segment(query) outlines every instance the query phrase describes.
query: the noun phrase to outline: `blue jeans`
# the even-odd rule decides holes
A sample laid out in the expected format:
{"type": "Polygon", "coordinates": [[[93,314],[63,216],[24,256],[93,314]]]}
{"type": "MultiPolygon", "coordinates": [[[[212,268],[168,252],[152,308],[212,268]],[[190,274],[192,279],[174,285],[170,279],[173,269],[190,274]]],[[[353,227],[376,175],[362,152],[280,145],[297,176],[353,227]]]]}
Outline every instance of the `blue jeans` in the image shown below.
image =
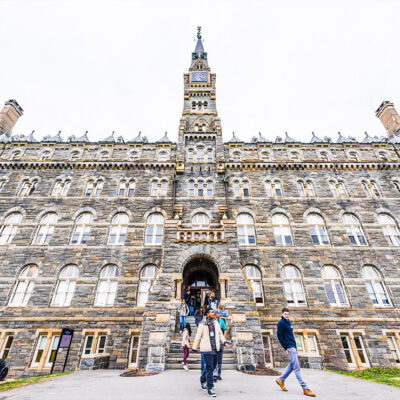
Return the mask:
{"type": "Polygon", "coordinates": [[[207,382],[207,389],[211,390],[214,386],[213,376],[213,372],[217,364],[217,352],[214,353],[206,352],[205,353],[201,353],[204,359],[205,367],[204,371],[201,375],[200,380],[201,383],[207,382]]]}
{"type": "Polygon", "coordinates": [[[186,316],[180,316],[180,331],[183,331],[185,327],[186,321],[186,316]]]}
{"type": "Polygon", "coordinates": [[[223,351],[224,347],[221,343],[221,349],[218,353],[217,351],[217,363],[216,367],[213,372],[213,376],[214,378],[221,377],[222,362],[223,356],[223,351]]]}
{"type": "Polygon", "coordinates": [[[307,385],[303,380],[300,373],[300,367],[298,359],[297,350],[297,349],[293,347],[288,349],[289,353],[289,364],[279,379],[284,383],[285,381],[292,371],[294,371],[297,379],[299,383],[303,389],[307,389],[307,385]]]}
{"type": "Polygon", "coordinates": [[[203,375],[205,370],[205,365],[204,356],[202,352],[201,355],[201,375],[203,375]]]}

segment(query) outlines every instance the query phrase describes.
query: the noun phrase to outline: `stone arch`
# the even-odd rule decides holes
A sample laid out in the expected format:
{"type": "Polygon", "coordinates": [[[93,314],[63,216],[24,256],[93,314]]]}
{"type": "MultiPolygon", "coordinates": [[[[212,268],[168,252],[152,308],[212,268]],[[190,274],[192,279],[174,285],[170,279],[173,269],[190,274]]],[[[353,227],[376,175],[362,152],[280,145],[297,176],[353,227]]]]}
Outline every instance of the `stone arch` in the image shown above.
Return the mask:
{"type": "Polygon", "coordinates": [[[204,245],[200,245],[194,246],[188,249],[181,254],[177,262],[179,266],[179,273],[182,273],[186,265],[192,260],[199,257],[207,258],[208,259],[215,264],[219,274],[226,268],[226,265],[223,258],[223,254],[222,254],[215,249],[209,245],[202,244],[204,245]]]}

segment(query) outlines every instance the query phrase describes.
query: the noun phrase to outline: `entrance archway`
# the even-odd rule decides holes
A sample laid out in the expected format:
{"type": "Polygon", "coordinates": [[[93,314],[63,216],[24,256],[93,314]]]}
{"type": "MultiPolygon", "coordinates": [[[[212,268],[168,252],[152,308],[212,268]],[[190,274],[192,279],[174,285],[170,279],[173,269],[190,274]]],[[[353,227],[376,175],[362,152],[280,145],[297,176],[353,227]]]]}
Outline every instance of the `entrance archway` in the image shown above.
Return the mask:
{"type": "Polygon", "coordinates": [[[181,299],[189,288],[192,296],[196,296],[198,292],[203,297],[207,290],[214,291],[217,298],[220,299],[220,287],[218,270],[215,264],[207,258],[197,257],[188,262],[184,268],[182,278],[181,295],[181,299]]]}

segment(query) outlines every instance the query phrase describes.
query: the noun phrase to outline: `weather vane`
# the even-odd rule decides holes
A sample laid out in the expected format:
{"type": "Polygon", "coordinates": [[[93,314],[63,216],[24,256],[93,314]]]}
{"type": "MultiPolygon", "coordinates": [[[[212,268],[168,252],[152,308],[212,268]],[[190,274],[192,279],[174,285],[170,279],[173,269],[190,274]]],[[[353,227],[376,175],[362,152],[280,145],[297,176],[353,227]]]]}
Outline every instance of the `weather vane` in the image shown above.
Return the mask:
{"type": "Polygon", "coordinates": [[[197,29],[197,39],[201,40],[199,39],[203,38],[201,36],[201,26],[198,26],[197,29]]]}

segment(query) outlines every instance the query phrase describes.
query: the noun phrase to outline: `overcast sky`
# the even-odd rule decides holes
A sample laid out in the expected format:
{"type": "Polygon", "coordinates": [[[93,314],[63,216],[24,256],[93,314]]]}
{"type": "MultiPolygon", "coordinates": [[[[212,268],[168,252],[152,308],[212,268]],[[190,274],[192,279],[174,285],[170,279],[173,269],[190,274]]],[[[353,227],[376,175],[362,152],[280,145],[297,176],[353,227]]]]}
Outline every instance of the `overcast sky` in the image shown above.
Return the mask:
{"type": "Polygon", "coordinates": [[[14,129],[14,134],[29,134],[34,128],[37,139],[61,131],[65,140],[70,134],[81,135],[88,129],[90,140],[101,140],[114,131],[128,140],[141,131],[152,141],[159,139],[166,130],[175,142],[183,104],[183,73],[187,71],[195,45],[196,27],[201,25],[210,67],[217,75],[217,108],[222,121],[224,140],[229,140],[233,130],[240,139],[249,140],[260,131],[266,137],[273,140],[286,131],[294,138],[309,142],[312,130],[320,137],[327,135],[336,140],[338,131],[362,139],[364,130],[373,135],[385,135],[384,130],[374,112],[383,100],[392,100],[400,111],[400,1],[283,1],[206,1],[60,0],[44,1],[0,0],[0,104],[10,98],[16,99],[25,111],[14,129]]]}

